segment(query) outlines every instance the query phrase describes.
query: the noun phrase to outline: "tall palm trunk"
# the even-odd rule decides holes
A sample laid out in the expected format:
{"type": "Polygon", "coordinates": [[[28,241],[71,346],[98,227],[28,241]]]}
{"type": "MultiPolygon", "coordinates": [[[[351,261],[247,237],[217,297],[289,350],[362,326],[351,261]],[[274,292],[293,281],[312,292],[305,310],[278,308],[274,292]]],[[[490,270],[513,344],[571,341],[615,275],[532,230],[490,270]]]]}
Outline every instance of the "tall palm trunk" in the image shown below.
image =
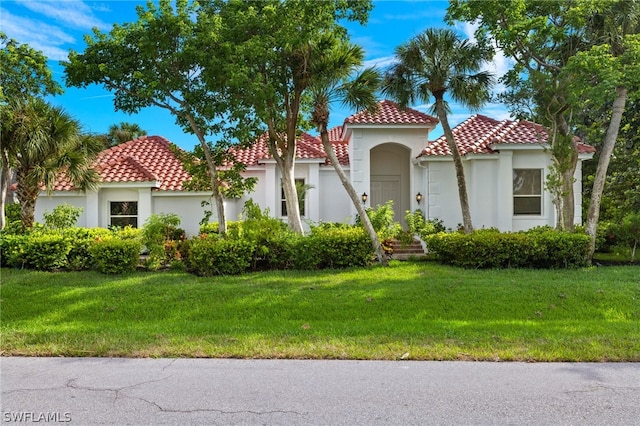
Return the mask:
{"type": "Polygon", "coordinates": [[[387,257],[377,235],[362,203],[359,196],[356,192],[339,162],[339,161],[330,143],[326,124],[322,124],[320,131],[321,140],[324,148],[342,184],[350,198],[362,222],[364,228],[370,238],[377,259],[380,264],[384,266],[388,266],[388,262],[387,257]]]}
{"type": "Polygon", "coordinates": [[[464,231],[466,233],[471,233],[473,228],[467,191],[466,182],[461,156],[455,143],[453,133],[448,121],[447,114],[443,98],[443,94],[434,94],[436,99],[435,104],[435,108],[442,127],[448,145],[452,155],[457,181],[459,198],[462,212],[464,231]]]}
{"type": "MultiPolygon", "coordinates": [[[[33,227],[35,220],[35,208],[40,189],[38,185],[32,185],[18,184],[16,191],[16,195],[20,204],[20,209],[21,221],[23,229],[29,229],[33,227]]],[[[18,169],[16,172],[16,180],[19,182],[24,182],[28,179],[29,171],[18,169]]]]}
{"type": "Polygon", "coordinates": [[[586,232],[591,238],[588,255],[588,259],[590,262],[595,251],[596,230],[599,218],[601,201],[608,167],[615,145],[618,135],[621,121],[624,111],[627,98],[628,89],[625,87],[616,87],[616,98],[613,103],[612,112],[610,123],[602,146],[594,180],[591,198],[588,211],[586,225],[586,232]]]}

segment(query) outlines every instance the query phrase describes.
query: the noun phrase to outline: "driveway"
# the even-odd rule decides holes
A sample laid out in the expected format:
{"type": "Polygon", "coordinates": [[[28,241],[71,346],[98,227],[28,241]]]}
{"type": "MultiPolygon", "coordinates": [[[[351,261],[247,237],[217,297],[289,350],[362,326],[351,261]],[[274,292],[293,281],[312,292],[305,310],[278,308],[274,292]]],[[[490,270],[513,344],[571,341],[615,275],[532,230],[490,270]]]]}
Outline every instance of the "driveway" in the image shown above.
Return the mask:
{"type": "Polygon", "coordinates": [[[543,425],[640,425],[640,364],[423,362],[405,361],[319,361],[285,360],[49,358],[25,358],[3,357],[1,361],[2,423],[64,424],[93,425],[185,425],[189,424],[226,425],[427,425],[431,424],[472,425],[496,424],[543,425]]]}

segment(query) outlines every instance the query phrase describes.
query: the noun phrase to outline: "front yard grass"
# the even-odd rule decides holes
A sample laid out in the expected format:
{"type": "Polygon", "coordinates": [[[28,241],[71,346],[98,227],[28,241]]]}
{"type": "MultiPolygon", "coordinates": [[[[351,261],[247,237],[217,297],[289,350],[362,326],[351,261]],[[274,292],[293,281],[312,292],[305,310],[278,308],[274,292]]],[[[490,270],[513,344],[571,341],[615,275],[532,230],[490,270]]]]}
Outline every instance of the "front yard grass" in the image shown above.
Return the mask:
{"type": "Polygon", "coordinates": [[[138,273],[122,276],[109,276],[91,272],[51,273],[1,269],[0,324],[2,355],[49,356],[197,357],[333,359],[491,360],[546,361],[640,361],[640,266],[627,266],[570,270],[465,270],[424,262],[395,262],[387,268],[377,267],[339,271],[254,273],[229,277],[200,278],[181,272],[138,273]]]}

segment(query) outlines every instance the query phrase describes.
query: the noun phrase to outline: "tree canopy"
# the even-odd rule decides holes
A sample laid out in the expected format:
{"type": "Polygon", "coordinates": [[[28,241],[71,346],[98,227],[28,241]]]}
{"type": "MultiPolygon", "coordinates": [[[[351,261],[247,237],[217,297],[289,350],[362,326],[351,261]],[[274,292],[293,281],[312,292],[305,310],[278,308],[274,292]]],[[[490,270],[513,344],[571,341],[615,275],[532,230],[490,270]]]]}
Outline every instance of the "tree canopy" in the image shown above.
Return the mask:
{"type": "Polygon", "coordinates": [[[211,75],[204,73],[206,77],[214,80],[224,78],[229,92],[228,107],[233,111],[251,109],[267,133],[267,145],[281,173],[289,227],[300,234],[303,230],[297,199],[294,170],[296,153],[296,140],[305,124],[304,118],[309,108],[309,86],[314,76],[311,61],[327,54],[330,46],[321,40],[328,35],[346,39],[348,34],[339,21],[344,19],[365,23],[372,5],[370,1],[353,1],[337,0],[317,2],[307,2],[268,0],[260,2],[236,0],[232,1],[204,1],[203,7],[209,17],[219,17],[221,23],[220,42],[215,47],[227,55],[227,60],[211,75]]]}
{"type": "Polygon", "coordinates": [[[157,6],[150,1],[146,7],[138,6],[138,21],[115,26],[107,35],[95,29],[93,36],[86,36],[87,47],[83,53],[71,52],[68,62],[64,63],[67,85],[85,87],[90,84],[100,84],[114,94],[114,108],[133,114],[146,107],[159,107],[170,111],[179,126],[187,133],[195,135],[208,168],[210,188],[215,199],[219,225],[221,233],[227,232],[221,187],[223,183],[217,169],[224,163],[215,159],[234,160],[221,154],[235,140],[251,140],[253,127],[247,123],[253,117],[243,108],[228,109],[229,99],[223,79],[219,73],[226,58],[218,43],[221,22],[217,14],[209,15],[195,2],[178,0],[173,8],[170,0],[161,0],[157,6]]]}

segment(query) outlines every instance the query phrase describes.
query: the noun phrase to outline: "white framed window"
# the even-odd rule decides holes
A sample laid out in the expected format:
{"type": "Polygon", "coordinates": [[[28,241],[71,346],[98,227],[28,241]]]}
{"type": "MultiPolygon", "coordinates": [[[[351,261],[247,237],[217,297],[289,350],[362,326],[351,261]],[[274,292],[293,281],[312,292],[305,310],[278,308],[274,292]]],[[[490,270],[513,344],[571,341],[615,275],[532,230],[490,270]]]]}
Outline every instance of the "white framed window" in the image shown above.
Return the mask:
{"type": "Polygon", "coordinates": [[[513,214],[517,216],[520,215],[542,215],[542,193],[543,183],[542,181],[543,173],[542,169],[513,169],[513,214]]]}
{"type": "MultiPolygon", "coordinates": [[[[299,207],[300,215],[304,217],[306,213],[306,198],[305,194],[306,190],[305,179],[301,178],[296,178],[295,183],[298,195],[298,203],[299,207]]],[[[281,214],[283,217],[287,215],[286,198],[283,183],[281,180],[281,214]]]]}
{"type": "Polygon", "coordinates": [[[134,228],[138,227],[138,201],[112,201],[110,204],[110,220],[109,222],[110,226],[119,227],[123,227],[130,226],[134,228]]]}

